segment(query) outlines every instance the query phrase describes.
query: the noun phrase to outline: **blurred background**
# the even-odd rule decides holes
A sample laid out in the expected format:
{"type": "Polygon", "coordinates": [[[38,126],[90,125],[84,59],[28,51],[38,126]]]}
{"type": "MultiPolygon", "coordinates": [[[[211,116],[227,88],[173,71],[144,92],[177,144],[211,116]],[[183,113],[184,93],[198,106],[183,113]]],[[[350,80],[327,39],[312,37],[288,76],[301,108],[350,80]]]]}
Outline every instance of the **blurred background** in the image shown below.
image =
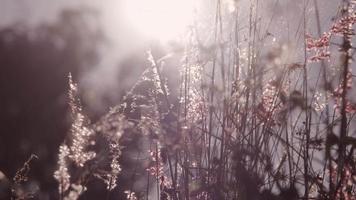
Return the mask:
{"type": "MultiPolygon", "coordinates": [[[[138,76],[144,70],[145,54],[147,39],[140,37],[123,19],[118,1],[110,0],[106,2],[82,0],[73,1],[21,0],[0,0],[0,7],[0,123],[0,170],[8,179],[12,178],[31,154],[37,155],[39,159],[31,162],[31,169],[29,174],[32,186],[40,189],[40,199],[55,199],[57,191],[57,184],[52,176],[57,164],[58,146],[64,139],[71,122],[67,106],[68,74],[72,74],[75,81],[79,83],[85,111],[94,121],[118,102],[125,90],[137,80],[138,76]]],[[[8,199],[3,195],[8,188],[3,177],[0,192],[0,199],[8,199]]],[[[106,186],[101,186],[104,191],[106,186]]]]}
{"type": "MultiPolygon", "coordinates": [[[[127,18],[127,5],[123,4],[122,0],[107,0],[103,1],[93,0],[0,0],[0,137],[0,178],[2,182],[13,177],[17,171],[31,154],[37,155],[38,159],[31,162],[31,170],[29,174],[33,187],[39,188],[40,199],[54,199],[57,194],[57,184],[52,175],[56,167],[58,148],[59,144],[64,140],[71,123],[67,105],[68,73],[72,74],[75,82],[78,82],[85,112],[94,121],[107,112],[109,108],[117,104],[125,93],[136,81],[147,65],[146,52],[150,47],[158,59],[174,49],[180,49],[179,45],[173,42],[162,41],[163,35],[157,38],[151,36],[158,32],[144,33],[127,18]]],[[[293,20],[300,20],[295,16],[300,14],[301,6],[293,1],[270,1],[265,11],[266,20],[273,19],[272,23],[282,25],[293,24],[293,20]]],[[[326,1],[321,6],[322,25],[327,29],[330,22],[329,13],[335,14],[336,1],[326,1]]],[[[285,30],[272,24],[270,32],[273,36],[270,41],[282,40],[287,37],[285,30]]],[[[101,195],[100,191],[105,191],[105,185],[99,185],[95,191],[88,195],[84,195],[83,199],[100,199],[101,195]]],[[[7,199],[1,195],[6,189],[3,183],[0,187],[0,198],[7,199]]],[[[164,27],[159,34],[174,27],[164,27]]],[[[153,25],[145,29],[154,30],[158,29],[153,25]]],[[[290,26],[290,32],[299,27],[290,26]]],[[[175,71],[171,77],[177,77],[175,71]]],[[[172,22],[169,24],[178,25],[172,22]]]]}

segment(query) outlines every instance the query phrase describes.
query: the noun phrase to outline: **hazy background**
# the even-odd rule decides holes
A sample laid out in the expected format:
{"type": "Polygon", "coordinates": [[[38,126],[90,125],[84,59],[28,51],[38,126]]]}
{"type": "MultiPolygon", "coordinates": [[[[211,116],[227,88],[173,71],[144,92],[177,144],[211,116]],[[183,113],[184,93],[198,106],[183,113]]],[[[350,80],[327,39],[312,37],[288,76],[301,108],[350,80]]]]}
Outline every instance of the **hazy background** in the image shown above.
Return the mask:
{"type": "MultiPolygon", "coordinates": [[[[67,102],[67,74],[72,73],[75,81],[79,83],[84,106],[87,113],[94,121],[111,107],[118,103],[120,98],[127,88],[135,82],[144,68],[146,43],[144,38],[138,36],[120,15],[121,11],[117,1],[69,1],[25,0],[0,0],[0,7],[0,145],[0,171],[11,179],[29,156],[33,153],[40,158],[31,164],[30,181],[29,187],[40,190],[38,199],[56,199],[57,187],[52,174],[56,167],[57,154],[59,145],[64,139],[70,125],[67,102]]],[[[103,195],[99,191],[105,191],[105,186],[99,184],[90,196],[94,199],[99,199],[103,195]]],[[[9,199],[5,194],[9,188],[2,178],[0,184],[0,199],[9,199]]]]}

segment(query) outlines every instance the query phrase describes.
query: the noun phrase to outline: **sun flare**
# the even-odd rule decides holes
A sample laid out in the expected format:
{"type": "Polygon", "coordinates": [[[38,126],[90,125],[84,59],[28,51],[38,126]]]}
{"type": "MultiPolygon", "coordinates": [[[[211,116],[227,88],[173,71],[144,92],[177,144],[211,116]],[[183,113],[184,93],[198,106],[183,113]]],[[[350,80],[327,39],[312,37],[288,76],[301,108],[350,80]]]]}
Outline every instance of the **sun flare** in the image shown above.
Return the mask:
{"type": "Polygon", "coordinates": [[[173,39],[178,36],[191,24],[193,20],[193,15],[195,6],[195,0],[125,0],[124,6],[125,14],[128,18],[128,22],[138,31],[145,36],[163,41],[173,39]]]}

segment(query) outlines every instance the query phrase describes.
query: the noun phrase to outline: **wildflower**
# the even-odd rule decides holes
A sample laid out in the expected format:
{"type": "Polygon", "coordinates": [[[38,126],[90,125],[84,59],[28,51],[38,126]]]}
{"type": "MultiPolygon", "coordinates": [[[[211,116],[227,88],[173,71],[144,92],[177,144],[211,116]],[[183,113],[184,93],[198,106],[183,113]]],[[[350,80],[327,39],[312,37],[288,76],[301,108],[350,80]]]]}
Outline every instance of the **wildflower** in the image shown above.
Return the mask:
{"type": "Polygon", "coordinates": [[[111,170],[105,173],[104,174],[101,178],[103,180],[107,187],[107,190],[113,190],[117,185],[116,181],[117,181],[118,176],[121,171],[121,168],[119,163],[118,160],[121,154],[121,152],[118,143],[111,143],[110,145],[110,149],[111,161],[110,166],[111,170]]]}
{"type": "Polygon", "coordinates": [[[278,113],[282,109],[283,105],[282,106],[283,101],[279,101],[278,97],[284,94],[284,91],[279,91],[278,87],[279,87],[276,82],[277,81],[271,81],[266,84],[266,85],[263,91],[262,96],[261,102],[258,106],[257,111],[258,111],[257,116],[261,118],[261,120],[268,120],[272,118],[274,113],[278,113]]]}
{"type": "Polygon", "coordinates": [[[306,35],[306,49],[309,51],[314,51],[315,55],[308,59],[311,60],[309,61],[315,62],[327,59],[329,59],[331,55],[329,50],[330,42],[332,35],[346,37],[347,39],[351,39],[351,36],[355,35],[354,31],[353,31],[352,27],[356,22],[356,15],[353,11],[353,9],[352,8],[350,12],[351,13],[350,15],[343,17],[335,23],[331,27],[330,31],[324,33],[321,37],[317,39],[313,39],[310,35],[306,35]]]}
{"type": "MultiPolygon", "coordinates": [[[[334,90],[332,94],[334,98],[335,106],[336,110],[337,108],[339,111],[342,106],[342,102],[343,86],[343,80],[334,90]]],[[[356,112],[356,104],[352,103],[347,99],[346,100],[346,105],[345,110],[347,113],[351,113],[356,112]]],[[[346,88],[344,89],[348,90],[352,88],[352,73],[350,70],[347,74],[346,79],[346,88]]]]}
{"type": "Polygon", "coordinates": [[[323,98],[323,94],[321,92],[317,92],[317,90],[314,94],[313,98],[313,102],[312,104],[313,108],[317,111],[322,111],[326,107],[327,103],[325,98],[323,98]]]}
{"type": "Polygon", "coordinates": [[[69,104],[72,112],[73,122],[70,131],[72,138],[72,142],[70,146],[71,153],[69,156],[75,163],[78,167],[83,167],[86,162],[94,158],[96,154],[92,151],[86,151],[91,142],[91,137],[94,133],[94,131],[86,125],[87,121],[86,117],[82,113],[82,109],[77,94],[78,90],[77,85],[73,83],[71,75],[69,75],[69,88],[70,86],[69,95],[70,100],[69,104]]]}
{"type": "Polygon", "coordinates": [[[54,178],[58,181],[59,185],[59,194],[63,194],[69,189],[70,183],[70,175],[68,171],[68,165],[67,161],[69,153],[70,155],[70,150],[67,145],[63,144],[59,147],[58,164],[58,168],[54,173],[54,178]]]}
{"type": "Polygon", "coordinates": [[[330,58],[330,54],[329,50],[331,35],[332,35],[329,31],[328,33],[324,33],[321,38],[317,39],[313,39],[311,36],[307,35],[306,38],[306,47],[308,51],[314,51],[315,53],[316,54],[309,59],[314,62],[323,60],[328,59],[330,58]]]}
{"type": "Polygon", "coordinates": [[[338,186],[337,188],[336,195],[336,199],[356,200],[356,192],[354,186],[354,177],[355,172],[351,164],[347,163],[345,163],[345,164],[342,170],[341,169],[342,176],[338,176],[339,167],[335,162],[330,173],[331,179],[333,183],[333,185],[338,186]],[[337,180],[341,177],[343,177],[343,179],[341,180],[337,180]],[[340,185],[337,185],[339,181],[340,185]]]}
{"type": "Polygon", "coordinates": [[[162,161],[162,157],[158,155],[162,154],[161,153],[161,150],[159,149],[156,151],[152,151],[148,152],[150,153],[151,162],[150,167],[146,170],[152,175],[156,177],[164,176],[163,175],[164,171],[163,170],[164,166],[162,161]]]}

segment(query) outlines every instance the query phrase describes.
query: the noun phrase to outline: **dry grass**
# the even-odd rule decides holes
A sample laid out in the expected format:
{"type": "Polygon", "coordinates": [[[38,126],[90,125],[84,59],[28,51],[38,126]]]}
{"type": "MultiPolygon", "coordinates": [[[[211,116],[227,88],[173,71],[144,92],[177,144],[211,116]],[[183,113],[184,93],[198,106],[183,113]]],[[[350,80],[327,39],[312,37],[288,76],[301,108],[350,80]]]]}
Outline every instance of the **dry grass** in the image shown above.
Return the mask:
{"type": "MultiPolygon", "coordinates": [[[[274,49],[263,49],[263,45],[269,37],[268,30],[261,29],[258,0],[249,2],[248,19],[240,19],[239,1],[235,2],[235,10],[227,13],[222,2],[218,0],[216,4],[212,38],[209,45],[201,40],[199,27],[193,27],[187,35],[180,70],[179,96],[175,97],[169,94],[163,67],[163,61],[148,53],[149,66],[138,82],[119,105],[96,123],[90,123],[82,112],[76,92],[77,88],[70,78],[70,102],[73,118],[73,125],[68,138],[60,148],[58,165],[55,176],[59,184],[60,199],[77,199],[84,190],[89,177],[99,178],[107,184],[109,200],[110,191],[121,184],[116,180],[120,170],[119,160],[123,146],[120,142],[133,133],[142,138],[142,148],[137,150],[137,160],[146,160],[142,164],[148,171],[138,175],[145,177],[145,187],[140,188],[133,186],[126,193],[128,199],[186,199],[236,199],[240,200],[279,199],[342,199],[355,200],[356,188],[355,148],[356,144],[354,118],[356,107],[351,95],[354,88],[351,62],[354,50],[351,44],[353,33],[352,26],[356,21],[354,2],[342,2],[346,9],[342,9],[328,32],[321,35],[319,23],[319,35],[314,38],[308,35],[306,13],[301,21],[301,36],[304,40],[302,61],[286,59],[290,53],[283,45],[274,49]],[[248,20],[245,39],[240,28],[241,20],[248,20]],[[341,57],[335,68],[326,60],[341,57]],[[340,46],[330,46],[336,38],[344,40],[340,46]]],[[[314,0],[314,8],[318,22],[318,7],[314,0]]],[[[310,7],[305,0],[303,6],[304,11],[310,7]]]]}

